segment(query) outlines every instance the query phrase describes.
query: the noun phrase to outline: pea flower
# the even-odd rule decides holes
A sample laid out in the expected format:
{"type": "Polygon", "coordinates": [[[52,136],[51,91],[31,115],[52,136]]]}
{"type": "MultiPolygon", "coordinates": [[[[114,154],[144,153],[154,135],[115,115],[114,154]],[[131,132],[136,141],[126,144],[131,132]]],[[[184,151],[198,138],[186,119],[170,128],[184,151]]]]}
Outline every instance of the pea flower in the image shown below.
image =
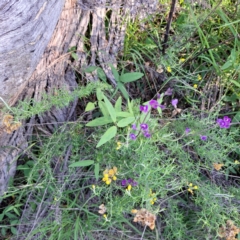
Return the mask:
{"type": "Polygon", "coordinates": [[[159,105],[157,101],[155,100],[150,100],[150,102],[149,103],[152,108],[157,109],[159,105]]]}
{"type": "Polygon", "coordinates": [[[168,88],[164,94],[164,95],[169,96],[171,96],[173,92],[173,89],[169,88],[168,88]]]}
{"type": "Polygon", "coordinates": [[[140,111],[146,113],[148,112],[148,105],[140,105],[140,111]]]}
{"type": "Polygon", "coordinates": [[[144,135],[146,138],[151,138],[151,134],[147,131],[146,132],[145,130],[144,135]]]}
{"type": "Polygon", "coordinates": [[[141,129],[145,131],[146,130],[148,129],[148,124],[144,123],[140,124],[141,129]]]}
{"type": "Polygon", "coordinates": [[[207,140],[207,136],[203,135],[201,135],[200,138],[201,140],[206,141],[207,140]]]}
{"type": "Polygon", "coordinates": [[[221,129],[222,128],[229,128],[231,123],[231,118],[227,117],[229,116],[224,116],[223,119],[217,119],[217,122],[221,129]]]}
{"type": "Polygon", "coordinates": [[[179,99],[173,99],[171,102],[172,106],[175,108],[177,108],[178,100],[179,99]]]}
{"type": "Polygon", "coordinates": [[[133,130],[137,130],[136,124],[132,124],[132,128],[133,130]]]}
{"type": "Polygon", "coordinates": [[[136,140],[137,137],[136,136],[134,133],[130,133],[129,137],[130,137],[131,140],[136,140]]]}
{"type": "Polygon", "coordinates": [[[124,187],[126,187],[126,190],[130,191],[132,188],[133,187],[137,186],[138,183],[132,179],[131,178],[129,179],[124,179],[121,181],[121,185],[124,187]]]}
{"type": "Polygon", "coordinates": [[[188,134],[191,130],[191,129],[187,127],[185,130],[185,133],[188,134]]]}

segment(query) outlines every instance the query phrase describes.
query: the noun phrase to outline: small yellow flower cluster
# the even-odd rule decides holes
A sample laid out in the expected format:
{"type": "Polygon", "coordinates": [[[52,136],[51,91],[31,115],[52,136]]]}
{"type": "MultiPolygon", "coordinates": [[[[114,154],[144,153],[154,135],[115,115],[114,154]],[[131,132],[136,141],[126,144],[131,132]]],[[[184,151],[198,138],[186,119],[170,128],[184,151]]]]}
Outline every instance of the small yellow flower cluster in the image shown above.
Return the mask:
{"type": "Polygon", "coordinates": [[[157,198],[155,197],[156,195],[156,193],[151,191],[153,190],[151,189],[150,188],[150,192],[149,196],[152,197],[150,201],[151,205],[152,205],[156,202],[157,198]]]}
{"type": "Polygon", "coordinates": [[[198,81],[201,81],[202,79],[201,75],[199,73],[197,77],[198,81]]]}
{"type": "Polygon", "coordinates": [[[170,66],[167,66],[166,71],[167,69],[167,72],[171,73],[172,71],[170,66]]]}
{"type": "Polygon", "coordinates": [[[122,143],[118,141],[117,144],[116,150],[119,150],[121,147],[122,143]]]}
{"type": "Polygon", "coordinates": [[[179,61],[181,63],[183,63],[185,60],[185,58],[180,58],[179,61]]]}
{"type": "Polygon", "coordinates": [[[114,166],[112,169],[106,169],[103,173],[103,177],[102,181],[104,181],[108,186],[112,181],[112,180],[116,181],[117,179],[116,174],[117,176],[117,167],[114,166]]]}
{"type": "Polygon", "coordinates": [[[196,85],[195,83],[193,86],[194,89],[197,89],[198,87],[197,83],[196,85]]]}
{"type": "Polygon", "coordinates": [[[188,190],[187,188],[188,192],[190,192],[193,196],[193,190],[197,190],[198,188],[199,187],[195,185],[194,187],[192,183],[191,182],[188,186],[188,190]]]}
{"type": "Polygon", "coordinates": [[[234,163],[236,164],[240,164],[240,162],[237,160],[235,160],[234,163]]]}

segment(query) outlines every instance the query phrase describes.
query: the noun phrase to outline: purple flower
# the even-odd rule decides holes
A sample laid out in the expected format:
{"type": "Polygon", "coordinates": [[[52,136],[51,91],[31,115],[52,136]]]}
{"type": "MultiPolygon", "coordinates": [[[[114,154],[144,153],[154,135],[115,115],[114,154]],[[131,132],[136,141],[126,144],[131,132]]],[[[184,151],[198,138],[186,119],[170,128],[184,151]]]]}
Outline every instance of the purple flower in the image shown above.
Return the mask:
{"type": "Polygon", "coordinates": [[[157,93],[157,99],[160,99],[161,98],[161,94],[157,93]]]}
{"type": "Polygon", "coordinates": [[[187,127],[185,130],[185,133],[188,134],[191,130],[191,129],[187,127]]]}
{"type": "Polygon", "coordinates": [[[141,129],[145,131],[146,130],[148,129],[148,124],[144,123],[140,124],[141,129]]]}
{"type": "Polygon", "coordinates": [[[129,185],[133,186],[133,187],[137,186],[138,183],[132,179],[131,178],[129,179],[124,179],[121,181],[121,185],[124,187],[128,186],[129,185]]]}
{"type": "Polygon", "coordinates": [[[132,179],[131,178],[127,180],[128,184],[132,185],[133,186],[137,186],[138,183],[132,179]]]}
{"type": "Polygon", "coordinates": [[[140,105],[140,111],[146,113],[148,112],[148,105],[143,105],[145,106],[140,105]]]}
{"type": "Polygon", "coordinates": [[[162,109],[165,109],[167,107],[164,105],[160,105],[158,106],[162,109]]]}
{"type": "Polygon", "coordinates": [[[137,124],[133,124],[132,127],[133,130],[137,130],[136,125],[137,124]]]}
{"type": "Polygon", "coordinates": [[[131,140],[136,140],[136,138],[137,138],[135,134],[132,133],[131,132],[129,136],[131,140]]]}
{"type": "Polygon", "coordinates": [[[169,88],[168,88],[164,94],[164,95],[171,96],[173,92],[173,89],[169,88]]]}
{"type": "Polygon", "coordinates": [[[201,135],[200,138],[201,140],[206,141],[207,140],[207,136],[203,135],[201,135]]]}
{"type": "Polygon", "coordinates": [[[121,182],[121,184],[123,187],[127,186],[127,180],[125,179],[124,178],[121,182]]]}
{"type": "Polygon", "coordinates": [[[222,128],[229,128],[230,126],[231,120],[232,119],[227,116],[224,116],[223,119],[217,119],[217,122],[221,129],[222,128]]]}
{"type": "Polygon", "coordinates": [[[173,99],[171,102],[172,106],[175,108],[177,108],[178,100],[179,99],[173,99]]]}
{"type": "Polygon", "coordinates": [[[149,103],[152,108],[157,109],[159,105],[157,101],[155,100],[150,100],[149,103]]]}
{"type": "Polygon", "coordinates": [[[146,132],[145,130],[144,135],[146,138],[151,138],[151,134],[147,131],[146,132]]]}

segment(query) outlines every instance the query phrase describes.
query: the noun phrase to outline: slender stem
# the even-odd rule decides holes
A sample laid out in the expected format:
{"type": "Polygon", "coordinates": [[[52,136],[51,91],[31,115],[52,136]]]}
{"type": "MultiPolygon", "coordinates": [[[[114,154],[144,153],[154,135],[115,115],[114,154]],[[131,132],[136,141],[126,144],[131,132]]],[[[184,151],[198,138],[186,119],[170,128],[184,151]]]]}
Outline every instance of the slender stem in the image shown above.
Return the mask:
{"type": "Polygon", "coordinates": [[[2,101],[7,108],[12,112],[11,108],[10,108],[6,102],[4,101],[2,97],[0,97],[0,101],[1,99],[2,101]]]}

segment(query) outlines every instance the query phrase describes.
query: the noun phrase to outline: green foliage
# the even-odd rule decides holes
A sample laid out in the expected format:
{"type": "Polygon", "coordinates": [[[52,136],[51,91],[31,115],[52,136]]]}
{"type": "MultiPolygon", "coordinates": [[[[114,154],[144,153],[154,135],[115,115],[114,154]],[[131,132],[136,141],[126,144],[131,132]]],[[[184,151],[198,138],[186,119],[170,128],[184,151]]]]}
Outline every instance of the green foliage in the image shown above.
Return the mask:
{"type": "MultiPolygon", "coordinates": [[[[117,82],[117,86],[114,90],[108,85],[106,76],[99,66],[88,66],[83,72],[96,74],[104,83],[92,83],[82,86],[70,93],[66,90],[56,90],[54,94],[44,95],[40,103],[32,100],[21,102],[16,108],[8,108],[17,119],[26,119],[37,114],[41,114],[55,106],[61,108],[66,106],[77,98],[87,97],[93,94],[86,105],[85,110],[76,123],[66,123],[50,136],[33,135],[25,156],[20,157],[16,177],[3,198],[3,207],[0,213],[0,238],[16,237],[18,226],[25,224],[25,216],[29,217],[29,228],[23,237],[30,239],[112,239],[114,230],[114,237],[121,239],[218,239],[220,226],[226,226],[227,220],[233,220],[236,227],[240,228],[240,181],[239,124],[240,120],[239,101],[240,96],[239,73],[239,21],[233,4],[227,0],[217,7],[213,0],[212,7],[201,8],[200,3],[192,4],[186,1],[181,1],[181,11],[177,11],[172,23],[166,56],[162,56],[159,50],[168,11],[161,11],[154,17],[128,23],[123,55],[118,64],[120,71],[111,66],[112,72],[117,82]],[[124,84],[133,82],[143,77],[143,66],[147,61],[155,71],[165,71],[166,79],[161,85],[150,78],[149,87],[156,84],[156,90],[162,94],[157,104],[165,104],[166,109],[159,108],[139,113],[139,104],[147,100],[130,100],[124,84]],[[156,227],[152,230],[147,226],[136,223],[132,209],[143,209],[156,216],[156,227]],[[216,120],[227,115],[232,118],[232,122],[230,128],[220,128],[216,120]],[[130,61],[135,72],[129,73],[122,60],[130,61]],[[179,99],[178,111],[169,103],[174,97],[179,99]],[[165,88],[170,86],[173,90],[173,96],[164,96],[165,88]],[[142,123],[148,124],[148,137],[141,128],[142,123]],[[82,123],[86,116],[90,117],[90,121],[82,123]],[[119,89],[124,98],[119,97],[119,89]],[[129,126],[136,124],[135,130],[129,126]],[[131,138],[129,134],[134,134],[136,138],[131,138]],[[202,140],[201,136],[206,136],[207,140],[202,140]],[[217,91],[213,92],[213,84],[217,91]],[[213,95],[220,97],[215,100],[213,95]]],[[[71,48],[71,56],[75,59],[75,49],[71,48]]],[[[148,100],[142,106],[150,105],[148,100]]],[[[138,89],[143,85],[136,83],[138,89]]]]}

